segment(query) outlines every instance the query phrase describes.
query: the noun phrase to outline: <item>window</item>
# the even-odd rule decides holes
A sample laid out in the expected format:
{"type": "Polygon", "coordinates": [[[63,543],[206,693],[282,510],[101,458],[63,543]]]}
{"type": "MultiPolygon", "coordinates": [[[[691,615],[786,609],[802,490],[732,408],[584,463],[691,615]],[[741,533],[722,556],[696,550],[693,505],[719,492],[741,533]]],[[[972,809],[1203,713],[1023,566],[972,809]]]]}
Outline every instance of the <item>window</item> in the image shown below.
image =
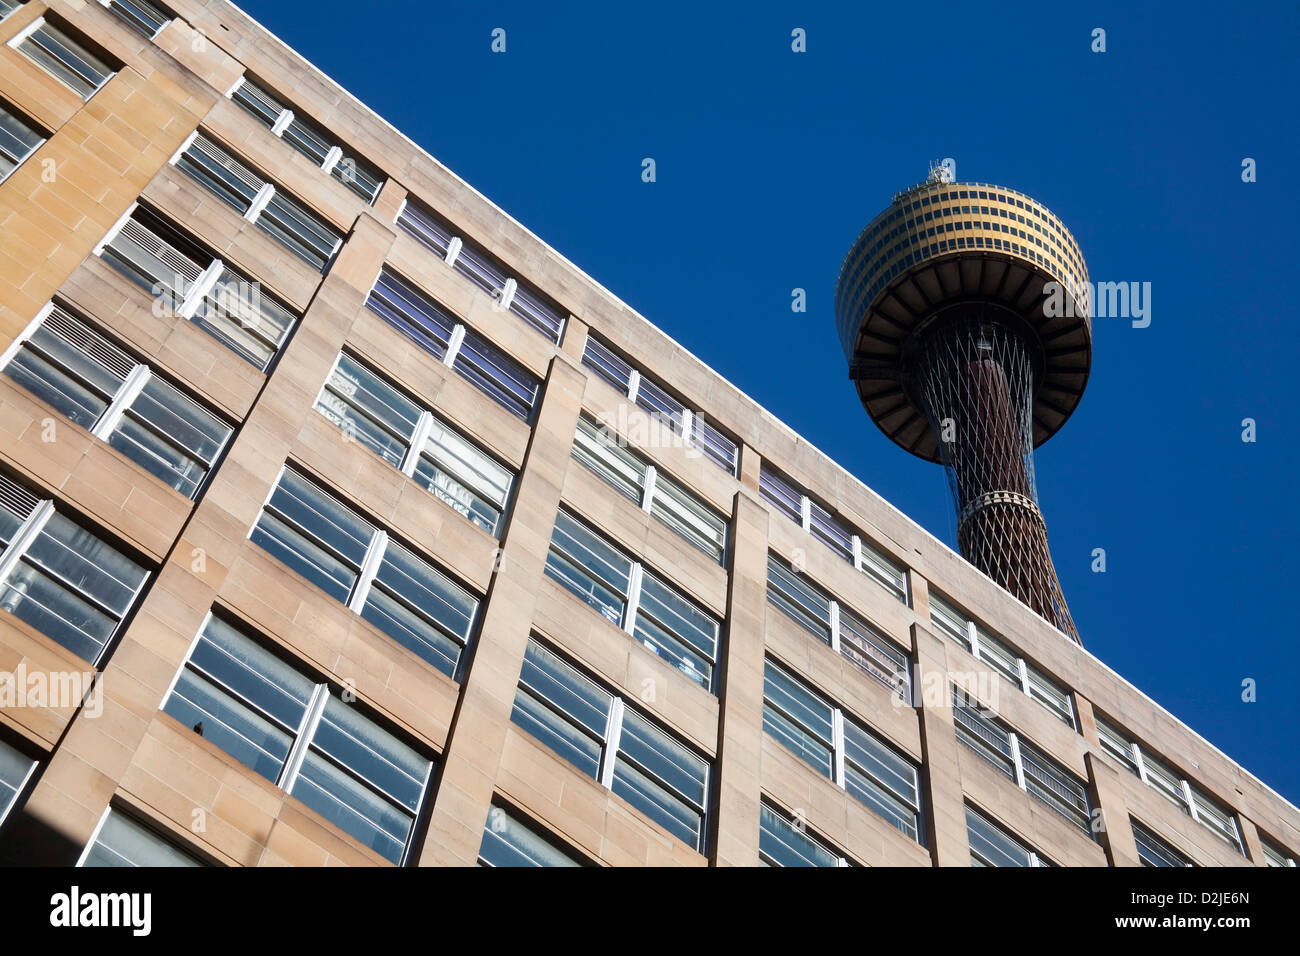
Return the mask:
{"type": "Polygon", "coordinates": [[[558,512],[546,566],[546,574],[696,683],[712,691],[720,627],[719,621],[640,563],[631,559],[566,511],[558,512]]]}
{"type": "Polygon", "coordinates": [[[414,476],[423,487],[487,533],[498,537],[515,475],[350,355],[341,352],[316,402],[316,409],[345,432],[407,475],[414,476]]]}
{"type": "Polygon", "coordinates": [[[1038,799],[1063,818],[1091,837],[1091,808],[1085,785],[1006,725],[966,700],[965,695],[954,686],[952,692],[956,734],[959,741],[1022,789],[1038,799]]]}
{"type": "Polygon", "coordinates": [[[45,137],[34,125],[4,102],[0,100],[0,183],[4,180],[45,142],[45,137]]]}
{"type": "Polygon", "coordinates": [[[1052,863],[1004,830],[987,817],[967,805],[965,809],[972,867],[1051,867],[1052,863]]]}
{"type": "Polygon", "coordinates": [[[170,13],[150,0],[99,0],[100,3],[138,32],[147,37],[154,37],[172,17],[170,13]]]}
{"type": "Polygon", "coordinates": [[[655,421],[680,436],[685,446],[702,453],[711,461],[730,475],[736,475],[739,460],[737,443],[724,435],[705,420],[703,413],[689,409],[668,394],[664,388],[643,375],[593,335],[588,335],[582,363],[652,416],[655,421]]]}
{"type": "Polygon", "coordinates": [[[530,639],[511,716],[512,721],[696,850],[704,851],[710,764],[708,760],[632,708],[535,640],[530,639]]]}
{"type": "Polygon", "coordinates": [[[924,844],[921,820],[919,773],[917,766],[822,697],[780,665],[768,659],[765,668],[763,729],[772,737],[912,839],[924,844]]]}
{"type": "Polygon", "coordinates": [[[455,234],[453,227],[428,210],[407,200],[396,218],[397,225],[495,300],[501,309],[510,311],[552,342],[559,342],[566,318],[565,311],[519,279],[508,277],[509,268],[481,249],[475,248],[455,234]]]}
{"type": "Polygon", "coordinates": [[[250,540],[449,677],[455,678],[475,621],[478,599],[428,562],[413,553],[291,467],[286,467],[250,534],[250,540]]]}
{"type": "Polygon", "coordinates": [[[24,0],[0,0],[0,21],[14,11],[26,1],[24,0]]]}
{"type": "Polygon", "coordinates": [[[531,419],[540,391],[540,381],[512,358],[455,318],[445,309],[405,280],[384,268],[367,300],[367,307],[424,350],[455,370],[472,384],[516,416],[527,422],[531,419]]]}
{"type": "Polygon", "coordinates": [[[1068,691],[1058,686],[1016,652],[996,639],[970,616],[931,591],[929,596],[931,621],[934,629],[958,643],[977,658],[989,664],[1029,697],[1045,707],[1064,723],[1077,730],[1072,702],[1068,691]]]}
{"type": "Polygon", "coordinates": [[[373,204],[385,181],[382,175],[332,141],[332,136],[299,117],[262,86],[245,76],[237,84],[229,94],[231,99],[280,138],[321,168],[323,172],[338,180],[369,204],[373,204]]]}
{"type": "Polygon", "coordinates": [[[201,132],[196,132],[173,160],[174,164],[223,202],[257,225],[298,257],[322,273],[327,270],[343,240],[342,234],[289,195],[245,166],[219,145],[201,132]]]}
{"type": "Polygon", "coordinates": [[[1192,861],[1136,821],[1130,818],[1139,857],[1141,864],[1146,867],[1190,867],[1194,865],[1192,861]]]}
{"type": "Polygon", "coordinates": [[[346,703],[330,689],[274,655],[219,618],[209,615],[163,704],[164,711],[293,796],[390,861],[400,864],[405,859],[433,763],[361,712],[359,705],[346,703]]]}
{"type": "Polygon", "coordinates": [[[0,825],[4,822],[8,814],[16,804],[37,766],[36,762],[4,741],[0,738],[0,825]]]}
{"type": "Polygon", "coordinates": [[[807,631],[888,687],[898,690],[903,700],[911,701],[909,657],[875,629],[843,607],[838,601],[830,598],[782,561],[769,553],[767,599],[807,631]]]}
{"type": "Polygon", "coordinates": [[[850,865],[842,854],[832,849],[808,832],[806,826],[791,820],[765,802],[760,804],[760,836],[759,851],[761,864],[774,867],[845,867],[850,865]]]}
{"type": "Polygon", "coordinates": [[[261,283],[250,281],[187,239],[150,211],[138,206],[110,232],[96,252],[104,261],[169,307],[177,315],[193,322],[257,368],[265,370],[287,338],[296,318],[291,311],[262,291],[261,283]]]}
{"type": "MultiPolygon", "coordinates": [[[[1261,836],[1260,840],[1267,865],[1271,867],[1287,868],[1297,866],[1296,860],[1285,850],[1279,846],[1269,842],[1261,836]]],[[[3,811],[0,809],[0,819],[3,819],[3,811]]],[[[2,798],[0,798],[0,806],[2,806],[2,798]]]]}
{"type": "Polygon", "coordinates": [[[519,815],[494,802],[489,814],[478,856],[479,865],[491,867],[580,867],[586,864],[551,837],[544,836],[519,815]]]}
{"type": "Polygon", "coordinates": [[[23,53],[36,64],[77,93],[84,100],[88,100],[115,72],[113,68],[79,42],[67,31],[40,17],[9,41],[9,45],[23,53]]]}
{"type": "Polygon", "coordinates": [[[727,536],[727,520],[631,450],[620,438],[584,415],[580,418],[573,447],[573,456],[614,488],[654,516],[687,541],[721,564],[725,559],[727,536]]]}
{"type": "Polygon", "coordinates": [[[0,359],[4,374],[186,496],[195,499],[214,462],[233,433],[231,427],[61,307],[50,304],[0,359]]]}
{"type": "Polygon", "coordinates": [[[90,662],[97,663],[143,587],[148,571],[107,543],[56,511],[52,501],[38,499],[22,486],[0,474],[0,609],[15,615],[57,643],[90,662]]]}
{"type": "Polygon", "coordinates": [[[760,468],[760,496],[775,509],[797,524],[892,594],[899,601],[907,603],[907,585],[904,570],[869,544],[825,509],[812,500],[806,492],[792,480],[764,461],[760,468]]]}
{"type": "Polygon", "coordinates": [[[179,848],[153,830],[138,823],[122,812],[109,809],[102,818],[95,834],[85,849],[77,865],[81,867],[200,867],[205,865],[189,853],[179,848]]]}
{"type": "Polygon", "coordinates": [[[1103,750],[1109,756],[1240,853],[1246,855],[1239,828],[1234,813],[1223,807],[1184,777],[1166,766],[1143,748],[1126,732],[1097,715],[1096,721],[1103,750]]]}

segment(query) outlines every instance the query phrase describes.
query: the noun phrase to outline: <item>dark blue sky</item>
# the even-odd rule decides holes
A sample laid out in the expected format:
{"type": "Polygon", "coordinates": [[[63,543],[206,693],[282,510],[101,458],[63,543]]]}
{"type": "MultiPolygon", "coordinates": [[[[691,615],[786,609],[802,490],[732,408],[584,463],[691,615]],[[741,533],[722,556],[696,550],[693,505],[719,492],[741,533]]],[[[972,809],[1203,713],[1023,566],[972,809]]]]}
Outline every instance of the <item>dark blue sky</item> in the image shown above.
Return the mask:
{"type": "Polygon", "coordinates": [[[1094,281],[1152,282],[1151,326],[1098,318],[1089,391],[1065,429],[1037,453],[1039,489],[1063,586],[1088,649],[1290,800],[1299,802],[1300,647],[1295,620],[1297,506],[1293,467],[1300,436],[1294,393],[1299,337],[1293,290],[1297,257],[1297,5],[1105,4],[939,4],[677,3],[628,4],[411,2],[296,0],[243,0],[248,12],[534,232],[945,542],[955,544],[955,523],[942,471],[896,449],[864,417],[833,330],[832,297],[840,263],[858,233],[898,190],[923,179],[930,159],[953,157],[959,179],[1001,183],[1034,195],[1062,218],[1080,243],[1094,281]],[[792,288],[808,290],[808,313],[791,314],[792,288]],[[792,28],[807,30],[807,53],[790,52],[792,28]],[[1258,161],[1258,182],[1241,182],[1242,158],[1258,161]],[[507,30],[507,53],[490,52],[491,30],[507,30]],[[1107,30],[1107,52],[1090,52],[1092,28],[1107,30]],[[658,182],[641,182],[642,158],[656,159],[658,182]],[[1107,573],[1091,573],[1091,551],[1106,549],[1107,573]],[[1258,442],[1243,444],[1241,420],[1256,419],[1258,442]],[[1257,702],[1242,702],[1242,679],[1257,681],[1257,702]]]}

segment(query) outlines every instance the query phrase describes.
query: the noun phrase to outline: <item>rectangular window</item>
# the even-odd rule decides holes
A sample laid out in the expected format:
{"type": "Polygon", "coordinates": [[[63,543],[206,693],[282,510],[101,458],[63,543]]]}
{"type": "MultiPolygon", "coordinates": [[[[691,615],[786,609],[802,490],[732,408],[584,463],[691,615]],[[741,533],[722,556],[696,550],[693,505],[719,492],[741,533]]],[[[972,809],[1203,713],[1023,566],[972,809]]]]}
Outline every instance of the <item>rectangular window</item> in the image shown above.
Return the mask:
{"type": "Polygon", "coordinates": [[[712,691],[721,622],[654,573],[636,562],[566,511],[558,512],[546,566],[546,574],[697,684],[712,691]]]}
{"type": "Polygon", "coordinates": [[[907,599],[906,575],[903,569],[879,552],[824,508],[811,499],[801,486],[767,462],[760,464],[759,495],[773,507],[831,549],[840,557],[877,582],[904,604],[907,599]]]}
{"type": "Polygon", "coordinates": [[[707,759],[631,707],[544,646],[530,639],[511,716],[512,721],[696,850],[704,852],[710,764],[707,759]]]}
{"type": "Polygon", "coordinates": [[[366,366],[346,353],[341,353],[315,404],[316,410],[342,429],[349,440],[356,440],[417,481],[438,498],[490,535],[500,537],[504,514],[514,480],[514,474],[366,366]]]}
{"type": "Polygon", "coordinates": [[[844,867],[850,865],[843,854],[831,849],[822,841],[812,835],[804,825],[796,823],[764,801],[760,805],[760,836],[759,851],[761,864],[774,867],[844,867]]]}
{"type": "MultiPolygon", "coordinates": [[[[1297,866],[1296,860],[1284,849],[1280,846],[1272,843],[1261,837],[1261,844],[1267,865],[1271,867],[1288,868],[1297,866]]],[[[0,820],[4,813],[0,810],[0,820]]],[[[1,806],[4,798],[0,797],[1,806]]]]}
{"type": "Polygon", "coordinates": [[[4,374],[189,498],[194,499],[234,429],[183,392],[162,379],[61,306],[50,305],[0,359],[4,374]]]}
{"type": "Polygon", "coordinates": [[[510,275],[511,270],[493,256],[456,234],[455,228],[431,211],[407,200],[395,220],[397,225],[480,289],[553,343],[559,342],[566,318],[565,311],[522,280],[510,275]]]}
{"type": "MultiPolygon", "coordinates": [[[[35,770],[37,763],[15,748],[0,739],[0,825],[15,805],[35,770]]],[[[5,519],[0,513],[0,523],[5,519]]]]}
{"type": "Polygon", "coordinates": [[[1049,867],[1054,865],[985,816],[968,805],[965,807],[972,867],[1049,867]]]}
{"type": "Polygon", "coordinates": [[[520,814],[494,803],[490,811],[479,851],[478,862],[480,866],[495,867],[579,867],[588,865],[575,854],[552,837],[543,835],[539,828],[533,826],[520,814]]]}
{"type": "Polygon", "coordinates": [[[404,862],[429,779],[433,763],[330,689],[273,654],[219,618],[209,615],[162,706],[164,711],[317,812],[362,843],[394,863],[404,862]]]}
{"type": "Polygon", "coordinates": [[[1190,867],[1194,865],[1190,860],[1148,829],[1130,818],[1139,857],[1141,864],[1146,867],[1190,867]]]}
{"type": "Polygon", "coordinates": [[[32,123],[4,102],[0,100],[0,182],[2,182],[46,141],[42,132],[32,123]]]}
{"type": "Polygon", "coordinates": [[[600,425],[584,415],[580,418],[572,451],[575,458],[625,496],[652,514],[676,533],[720,564],[725,560],[727,537],[727,520],[630,449],[611,429],[600,425]]]}
{"type": "Polygon", "coordinates": [[[246,219],[255,223],[295,255],[322,273],[326,272],[343,240],[342,234],[308,209],[300,202],[241,163],[209,137],[199,131],[175,158],[175,165],[246,219]]]}
{"type": "Polygon", "coordinates": [[[951,690],[956,734],[961,743],[996,769],[1009,780],[1045,804],[1064,819],[1091,837],[1091,808],[1085,785],[1001,721],[994,718],[953,685],[951,690]]]}
{"type": "Polygon", "coordinates": [[[385,268],[381,273],[367,300],[367,307],[424,350],[433,355],[514,415],[525,421],[530,421],[540,393],[540,380],[507,354],[461,322],[448,311],[410,283],[385,268]]]}
{"type": "Polygon", "coordinates": [[[478,599],[427,561],[412,552],[291,467],[286,467],[250,534],[250,540],[448,676],[455,679],[476,618],[478,599]]]}
{"type": "Polygon", "coordinates": [[[1049,710],[1060,720],[1073,729],[1077,729],[1070,692],[1054,683],[1046,675],[1024,659],[1017,652],[994,637],[969,615],[932,590],[929,595],[931,622],[935,630],[957,643],[977,658],[988,664],[1025,694],[1049,710]]]}
{"type": "Polygon", "coordinates": [[[738,444],[707,423],[702,412],[688,408],[670,395],[665,388],[644,376],[593,335],[589,335],[584,349],[583,364],[648,413],[656,423],[676,435],[694,451],[698,451],[733,477],[738,465],[738,444]]]}
{"type": "Polygon", "coordinates": [[[0,20],[6,17],[17,9],[26,0],[0,0],[0,20]]]}
{"type": "Polygon", "coordinates": [[[97,251],[101,258],[124,276],[160,300],[177,315],[195,323],[251,364],[264,371],[286,340],[296,319],[292,311],[262,291],[261,283],[246,279],[143,207],[138,207],[106,238],[97,251]]]}
{"type": "Polygon", "coordinates": [[[768,660],[765,666],[764,729],[772,737],[912,839],[924,844],[921,820],[919,773],[917,766],[831,704],[780,665],[768,660]]]}
{"type": "Polygon", "coordinates": [[[150,38],[154,37],[171,18],[172,14],[150,0],[100,0],[100,3],[113,12],[116,16],[142,35],[150,38]]]}
{"type": "Polygon", "coordinates": [[[43,69],[77,93],[83,100],[87,100],[114,75],[115,69],[99,56],[92,52],[67,30],[40,17],[9,41],[9,45],[22,53],[43,69]]]}
{"type": "Polygon", "coordinates": [[[245,76],[230,93],[231,99],[280,138],[315,164],[324,172],[345,185],[369,204],[373,204],[385,180],[381,174],[334,142],[332,135],[298,116],[269,91],[245,76]]]}
{"type": "Polygon", "coordinates": [[[839,601],[831,598],[773,555],[768,556],[768,600],[810,633],[888,687],[898,690],[903,700],[910,700],[910,672],[908,655],[867,623],[843,607],[839,601]]]}
{"type": "Polygon", "coordinates": [[[0,610],[7,611],[87,661],[97,663],[141,591],[149,572],[130,558],[55,510],[52,500],[40,500],[17,483],[0,474],[0,610]]]}
{"type": "Polygon", "coordinates": [[[106,812],[90,842],[85,849],[77,865],[81,867],[200,867],[205,865],[190,853],[175,846],[173,842],[121,812],[111,809],[106,812]]]}
{"type": "Polygon", "coordinates": [[[1243,845],[1235,816],[1232,812],[1224,808],[1198,788],[1188,783],[1187,787],[1196,820],[1238,852],[1244,854],[1243,845]]]}

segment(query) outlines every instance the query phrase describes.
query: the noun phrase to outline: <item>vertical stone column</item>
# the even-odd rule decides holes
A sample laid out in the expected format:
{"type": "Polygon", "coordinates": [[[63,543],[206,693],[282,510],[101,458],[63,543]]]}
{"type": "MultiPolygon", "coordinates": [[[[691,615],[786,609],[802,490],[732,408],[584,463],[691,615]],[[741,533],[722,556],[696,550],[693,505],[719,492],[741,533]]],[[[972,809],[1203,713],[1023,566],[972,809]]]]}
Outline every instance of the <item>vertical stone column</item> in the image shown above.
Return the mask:
{"type": "Polygon", "coordinates": [[[929,832],[929,848],[935,865],[967,867],[971,865],[961,781],[958,772],[957,742],[948,688],[948,663],[945,642],[918,623],[912,627],[913,649],[916,663],[914,673],[914,700],[919,704],[926,798],[925,808],[929,832]]]}
{"type": "Polygon", "coordinates": [[[720,701],[719,751],[716,766],[715,812],[711,862],[715,865],[758,866],[760,780],[766,604],[766,587],[769,514],[747,489],[736,494],[728,585],[726,651],[719,689],[720,701]]]}
{"type": "Polygon", "coordinates": [[[421,866],[475,864],[489,812],[522,664],[533,620],[535,599],[543,578],[545,563],[580,411],[585,378],[564,356],[553,358],[534,429],[519,478],[519,489],[504,534],[497,569],[483,606],[483,617],[438,773],[438,783],[423,847],[417,860],[421,866]]]}
{"type": "Polygon", "coordinates": [[[1096,809],[1100,809],[1101,830],[1100,835],[1109,865],[1117,867],[1125,866],[1132,867],[1141,866],[1118,771],[1108,765],[1093,751],[1085,755],[1090,787],[1096,802],[1096,809]]]}

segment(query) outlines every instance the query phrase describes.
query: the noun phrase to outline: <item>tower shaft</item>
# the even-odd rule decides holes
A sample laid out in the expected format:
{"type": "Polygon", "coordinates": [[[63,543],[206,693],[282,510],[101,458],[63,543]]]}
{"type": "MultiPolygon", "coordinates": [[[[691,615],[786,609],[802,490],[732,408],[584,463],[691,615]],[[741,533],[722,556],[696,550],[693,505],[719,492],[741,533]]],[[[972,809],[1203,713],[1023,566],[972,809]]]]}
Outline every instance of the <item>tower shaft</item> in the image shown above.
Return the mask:
{"type": "Polygon", "coordinates": [[[963,557],[1073,639],[1079,640],[1048,549],[1045,523],[1038,507],[1033,467],[1034,360],[1029,341],[994,309],[956,310],[956,315],[940,320],[922,333],[908,363],[907,379],[937,436],[958,516],[958,543],[963,557]]]}

